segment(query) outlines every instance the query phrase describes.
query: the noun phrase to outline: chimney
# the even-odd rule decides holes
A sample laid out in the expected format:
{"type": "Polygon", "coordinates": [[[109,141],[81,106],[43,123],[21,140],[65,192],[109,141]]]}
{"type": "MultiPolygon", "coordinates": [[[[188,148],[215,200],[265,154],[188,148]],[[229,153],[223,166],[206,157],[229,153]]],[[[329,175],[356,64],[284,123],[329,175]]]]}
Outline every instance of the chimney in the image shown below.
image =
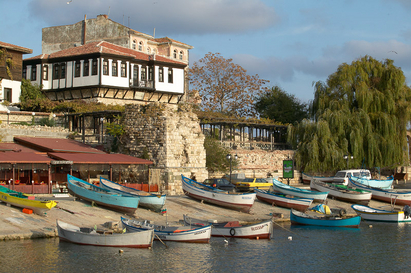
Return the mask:
{"type": "Polygon", "coordinates": [[[86,15],[84,16],[83,29],[83,41],[82,43],[83,45],[86,44],[86,15]]]}

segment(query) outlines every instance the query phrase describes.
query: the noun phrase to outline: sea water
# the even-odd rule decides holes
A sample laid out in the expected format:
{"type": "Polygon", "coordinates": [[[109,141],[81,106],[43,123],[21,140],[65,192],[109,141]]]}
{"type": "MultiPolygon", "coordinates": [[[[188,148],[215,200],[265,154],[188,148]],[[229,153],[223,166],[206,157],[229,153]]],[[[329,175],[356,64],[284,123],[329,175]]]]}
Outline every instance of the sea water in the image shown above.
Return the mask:
{"type": "Polygon", "coordinates": [[[411,223],[398,224],[362,221],[360,228],[326,228],[307,226],[291,226],[287,224],[274,224],[274,233],[271,240],[256,240],[212,237],[210,244],[198,244],[167,242],[154,242],[153,249],[112,248],[76,245],[66,242],[60,242],[58,238],[0,242],[0,272],[169,272],[409,272],[411,241],[411,223]]]}

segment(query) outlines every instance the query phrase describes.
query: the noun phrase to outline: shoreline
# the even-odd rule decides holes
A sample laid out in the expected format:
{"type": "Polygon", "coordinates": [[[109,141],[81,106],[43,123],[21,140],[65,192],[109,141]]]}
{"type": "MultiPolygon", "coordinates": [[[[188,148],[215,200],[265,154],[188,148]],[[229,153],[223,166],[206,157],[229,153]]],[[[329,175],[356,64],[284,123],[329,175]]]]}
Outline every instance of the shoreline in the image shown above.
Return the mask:
{"type": "MultiPolygon", "coordinates": [[[[133,215],[128,215],[105,208],[101,206],[92,206],[91,203],[71,197],[53,198],[53,195],[44,195],[39,198],[45,199],[49,198],[58,201],[57,206],[50,210],[44,216],[23,213],[21,208],[10,206],[4,203],[0,203],[0,241],[13,240],[49,238],[58,237],[56,225],[56,220],[61,220],[77,226],[86,227],[102,226],[108,222],[117,222],[121,223],[120,218],[122,216],[139,219],[149,220],[157,224],[176,226],[182,225],[183,214],[187,214],[192,217],[206,220],[229,221],[249,221],[264,220],[273,218],[275,222],[281,225],[289,224],[289,218],[290,210],[288,209],[270,205],[257,199],[251,209],[250,213],[245,213],[201,202],[184,195],[178,196],[167,196],[166,203],[167,214],[158,213],[139,207],[133,215]]],[[[333,208],[344,208],[348,215],[357,215],[351,207],[351,203],[344,202],[327,198],[327,205],[333,208]]],[[[377,201],[371,200],[369,205],[372,207],[389,207],[390,204],[377,201]]]]}

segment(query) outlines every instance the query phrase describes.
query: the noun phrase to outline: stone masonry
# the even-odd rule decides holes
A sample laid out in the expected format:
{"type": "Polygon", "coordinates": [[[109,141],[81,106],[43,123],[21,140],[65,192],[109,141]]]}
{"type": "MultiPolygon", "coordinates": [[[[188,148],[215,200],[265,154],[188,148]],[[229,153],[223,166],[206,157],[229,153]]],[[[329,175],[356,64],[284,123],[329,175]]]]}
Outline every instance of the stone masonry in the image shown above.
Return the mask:
{"type": "MultiPolygon", "coordinates": [[[[206,168],[206,154],[204,146],[204,136],[199,125],[199,121],[196,115],[191,111],[191,107],[186,105],[170,105],[155,103],[147,105],[127,105],[123,118],[123,122],[125,126],[126,134],[122,137],[121,141],[125,147],[123,152],[141,158],[145,158],[154,161],[155,168],[151,169],[151,172],[158,172],[159,175],[151,177],[158,177],[162,183],[159,183],[162,192],[173,195],[176,194],[182,194],[181,175],[197,179],[199,182],[209,177],[206,168]]],[[[158,183],[155,181],[150,181],[150,183],[158,183]]]]}

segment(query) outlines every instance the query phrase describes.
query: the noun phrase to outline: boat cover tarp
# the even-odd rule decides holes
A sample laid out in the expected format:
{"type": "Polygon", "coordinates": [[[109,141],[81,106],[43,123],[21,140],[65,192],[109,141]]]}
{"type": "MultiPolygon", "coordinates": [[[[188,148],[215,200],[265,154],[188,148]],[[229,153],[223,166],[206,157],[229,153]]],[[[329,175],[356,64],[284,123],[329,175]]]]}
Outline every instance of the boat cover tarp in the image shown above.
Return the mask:
{"type": "Polygon", "coordinates": [[[319,204],[317,205],[310,209],[310,210],[318,212],[324,214],[331,214],[331,210],[330,210],[329,206],[323,204],[319,204]]]}

